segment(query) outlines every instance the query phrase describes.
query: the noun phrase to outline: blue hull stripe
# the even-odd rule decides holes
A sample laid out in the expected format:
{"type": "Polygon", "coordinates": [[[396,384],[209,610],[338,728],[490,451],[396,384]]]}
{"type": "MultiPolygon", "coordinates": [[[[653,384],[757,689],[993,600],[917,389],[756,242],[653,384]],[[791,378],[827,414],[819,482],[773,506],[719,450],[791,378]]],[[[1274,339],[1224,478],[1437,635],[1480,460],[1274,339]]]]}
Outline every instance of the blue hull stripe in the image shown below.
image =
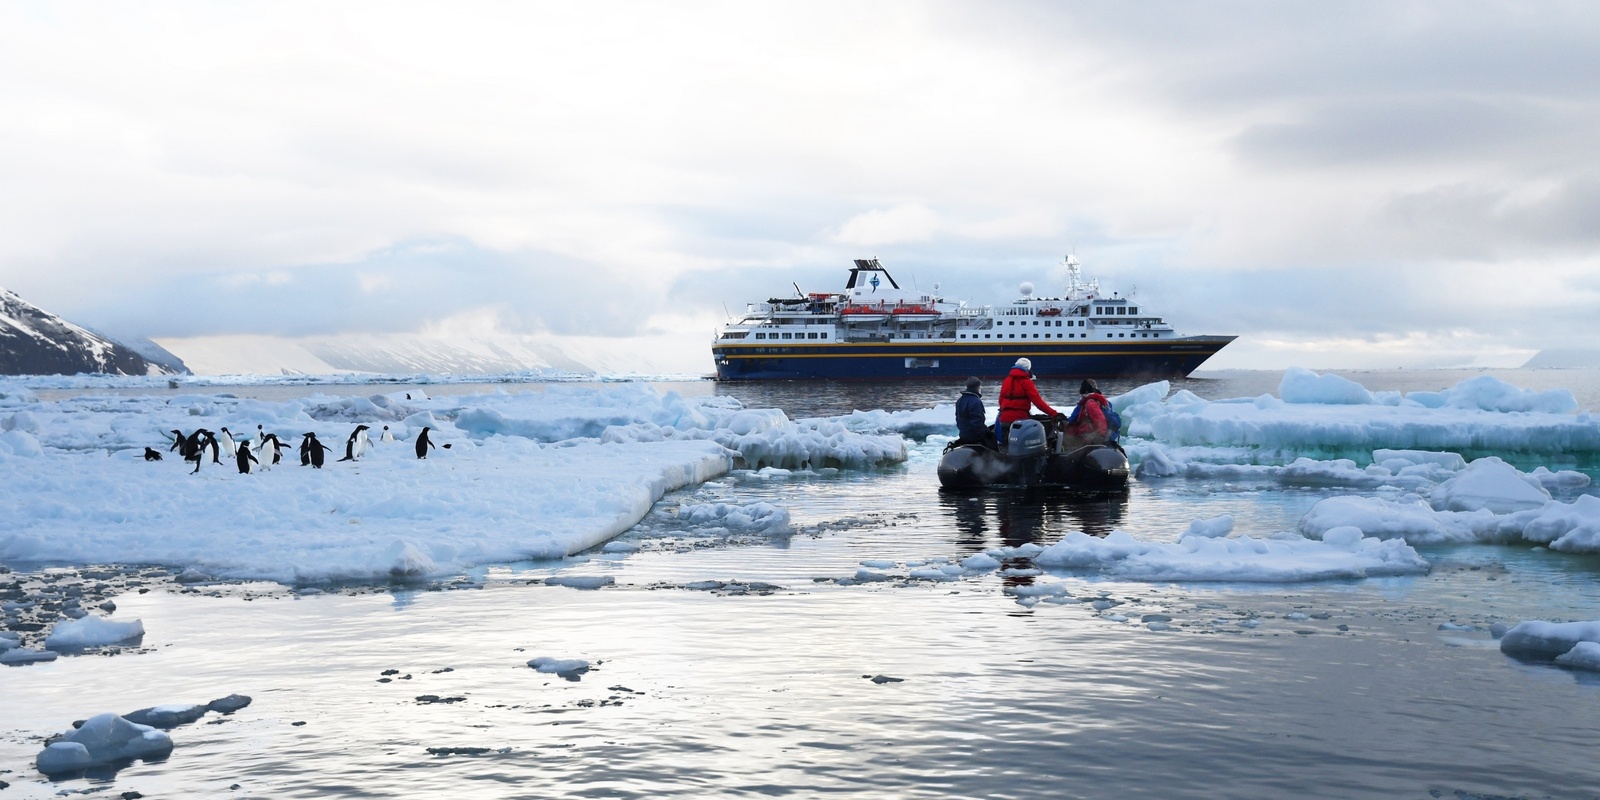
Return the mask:
{"type": "Polygon", "coordinates": [[[1236,337],[1228,336],[1202,336],[1155,342],[1145,340],[1109,343],[1085,342],[948,343],[919,341],[892,343],[717,344],[713,348],[718,380],[860,379],[881,378],[938,378],[1003,375],[1021,355],[1031,359],[1035,374],[1044,377],[1185,377],[1236,337]]]}

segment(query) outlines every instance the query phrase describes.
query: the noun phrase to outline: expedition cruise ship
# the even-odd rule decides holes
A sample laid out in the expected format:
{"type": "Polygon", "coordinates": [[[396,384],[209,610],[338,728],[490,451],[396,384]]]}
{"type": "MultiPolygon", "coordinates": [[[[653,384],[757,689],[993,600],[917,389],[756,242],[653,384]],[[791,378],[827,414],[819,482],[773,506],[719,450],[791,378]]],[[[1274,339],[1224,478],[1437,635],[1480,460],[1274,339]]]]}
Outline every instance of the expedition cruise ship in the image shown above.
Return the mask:
{"type": "Polygon", "coordinates": [[[1006,305],[974,306],[944,300],[935,284],[932,295],[902,288],[876,259],[855,261],[843,292],[811,293],[750,304],[744,317],[719,329],[712,348],[718,380],[763,380],[952,377],[1004,375],[1020,356],[1031,358],[1035,374],[1044,377],[1185,377],[1236,336],[1182,336],[1163,319],[1116,293],[1104,296],[1097,280],[1083,281],[1076,257],[1066,256],[1066,292],[1060,297],[1035,297],[1032,284],[1021,284],[1020,298],[1006,305]]]}

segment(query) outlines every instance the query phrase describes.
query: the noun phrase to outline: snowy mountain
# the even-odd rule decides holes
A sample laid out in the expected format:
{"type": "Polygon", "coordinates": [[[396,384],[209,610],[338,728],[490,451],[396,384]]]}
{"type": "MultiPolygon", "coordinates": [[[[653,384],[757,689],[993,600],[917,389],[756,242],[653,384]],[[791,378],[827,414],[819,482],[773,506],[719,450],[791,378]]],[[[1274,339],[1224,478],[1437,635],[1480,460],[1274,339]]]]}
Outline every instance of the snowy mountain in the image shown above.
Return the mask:
{"type": "Polygon", "coordinates": [[[336,373],[489,375],[531,372],[570,374],[662,374],[701,375],[711,371],[704,337],[567,337],[507,334],[443,335],[425,334],[350,334],[335,336],[293,338],[252,335],[226,335],[163,340],[162,346],[181,355],[188,367],[198,374],[331,374],[336,373]]]}
{"type": "Polygon", "coordinates": [[[184,371],[181,362],[167,352],[168,364],[156,363],[140,354],[136,349],[72,323],[32,305],[13,292],[0,288],[0,375],[103,373],[134,375],[175,373],[184,371]]]}
{"type": "Polygon", "coordinates": [[[1600,350],[1580,349],[1546,349],[1539,352],[1521,366],[1526,369],[1564,369],[1587,368],[1600,366],[1600,350]]]}

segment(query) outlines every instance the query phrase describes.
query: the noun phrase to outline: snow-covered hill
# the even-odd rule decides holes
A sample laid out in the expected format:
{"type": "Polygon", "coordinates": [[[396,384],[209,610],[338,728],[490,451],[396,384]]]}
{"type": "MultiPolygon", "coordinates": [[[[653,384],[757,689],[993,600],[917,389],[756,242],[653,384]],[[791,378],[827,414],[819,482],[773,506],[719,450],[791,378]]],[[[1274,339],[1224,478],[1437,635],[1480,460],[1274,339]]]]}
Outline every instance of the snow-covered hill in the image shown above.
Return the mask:
{"type": "Polygon", "coordinates": [[[0,288],[0,375],[103,373],[134,375],[157,374],[182,372],[182,361],[167,365],[154,363],[132,348],[63,319],[32,305],[13,292],[0,288]]]}

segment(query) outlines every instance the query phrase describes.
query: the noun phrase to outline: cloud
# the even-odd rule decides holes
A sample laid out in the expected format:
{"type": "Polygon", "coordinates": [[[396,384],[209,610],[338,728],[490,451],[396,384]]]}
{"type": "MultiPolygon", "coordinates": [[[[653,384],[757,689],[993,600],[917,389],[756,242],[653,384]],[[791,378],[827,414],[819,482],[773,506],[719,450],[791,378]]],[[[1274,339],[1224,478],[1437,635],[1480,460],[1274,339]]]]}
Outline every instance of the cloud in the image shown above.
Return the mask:
{"type": "Polygon", "coordinates": [[[836,243],[868,246],[922,242],[933,238],[940,228],[940,217],[936,212],[920,204],[903,204],[885,209],[876,209],[859,214],[846,221],[829,238],[836,243]]]}
{"type": "Polygon", "coordinates": [[[515,334],[623,338],[649,330],[704,337],[670,320],[710,320],[790,288],[838,288],[850,257],[880,256],[901,279],[982,301],[1009,297],[1023,279],[1051,287],[1061,254],[1074,250],[1094,271],[1140,287],[1188,328],[1381,352],[1378,341],[1469,341],[1471,335],[1536,348],[1558,318],[1575,338],[1600,334],[1580,304],[1593,301],[1600,247],[1590,224],[1600,206],[1592,155],[1600,139],[1600,9],[1590,4],[1262,3],[708,4],[452,5],[179,2],[161,6],[0,8],[0,284],[83,323],[162,337],[388,335],[486,312],[515,334]],[[1510,290],[1465,291],[1461,275],[1489,281],[1517,276],[1510,290]]]}

